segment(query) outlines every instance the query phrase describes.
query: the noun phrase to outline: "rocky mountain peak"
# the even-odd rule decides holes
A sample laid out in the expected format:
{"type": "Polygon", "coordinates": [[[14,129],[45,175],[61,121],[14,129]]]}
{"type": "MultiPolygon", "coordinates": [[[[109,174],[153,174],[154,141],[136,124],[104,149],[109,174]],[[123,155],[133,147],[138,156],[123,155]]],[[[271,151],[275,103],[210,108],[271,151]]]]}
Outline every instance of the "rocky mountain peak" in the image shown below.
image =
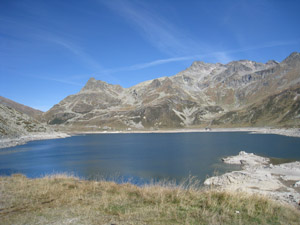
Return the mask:
{"type": "Polygon", "coordinates": [[[92,78],[89,79],[85,85],[81,90],[81,92],[88,91],[93,91],[94,89],[94,92],[96,88],[97,90],[99,86],[102,86],[96,79],[92,77],[92,78]]]}
{"type": "MultiPolygon", "coordinates": [[[[119,129],[141,129],[145,128],[156,129],[170,127],[201,126],[205,124],[212,124],[213,120],[220,118],[220,123],[227,123],[227,118],[233,121],[236,114],[231,112],[240,112],[243,116],[235,123],[254,124],[260,117],[262,122],[269,122],[259,113],[252,117],[252,111],[244,115],[244,110],[254,104],[267,108],[262,108],[260,112],[269,112],[279,118],[278,114],[271,112],[277,108],[276,97],[269,97],[276,95],[279,91],[283,91],[299,84],[299,77],[300,57],[299,53],[293,53],[282,64],[273,60],[263,63],[247,60],[234,61],[227,64],[213,64],[196,61],[187,69],[171,77],[164,77],[144,82],[129,88],[124,88],[91,78],[79,93],[68,97],[44,114],[49,124],[61,124],[81,129],[103,129],[109,127],[119,129]],[[262,100],[268,97],[272,100],[272,108],[262,100]]],[[[293,91],[288,97],[290,105],[282,105],[280,115],[284,115],[290,110],[290,115],[285,117],[285,124],[299,119],[299,114],[295,102],[298,98],[298,92],[293,91]]]]}
{"type": "Polygon", "coordinates": [[[282,63],[284,63],[290,65],[296,64],[300,62],[300,53],[298,52],[294,52],[290,54],[287,58],[282,61],[282,63]]]}
{"type": "Polygon", "coordinates": [[[266,65],[269,66],[275,66],[279,64],[280,63],[274,60],[270,60],[266,62],[266,65]]]}
{"type": "Polygon", "coordinates": [[[188,69],[195,71],[196,70],[210,70],[215,67],[215,64],[207,63],[206,63],[202,61],[194,61],[190,67],[188,69]]]}
{"type": "Polygon", "coordinates": [[[91,77],[82,89],[81,89],[80,93],[87,92],[99,92],[104,91],[108,89],[113,89],[118,91],[122,91],[122,87],[119,85],[115,85],[109,84],[103,81],[99,80],[96,80],[93,76],[92,79],[91,77]]]}
{"type": "Polygon", "coordinates": [[[242,60],[238,61],[233,61],[229,63],[226,65],[228,69],[226,70],[230,73],[241,72],[249,72],[253,69],[250,68],[250,61],[242,60]]]}
{"type": "Polygon", "coordinates": [[[192,67],[197,67],[206,65],[206,63],[202,61],[194,61],[191,66],[192,67]]]}

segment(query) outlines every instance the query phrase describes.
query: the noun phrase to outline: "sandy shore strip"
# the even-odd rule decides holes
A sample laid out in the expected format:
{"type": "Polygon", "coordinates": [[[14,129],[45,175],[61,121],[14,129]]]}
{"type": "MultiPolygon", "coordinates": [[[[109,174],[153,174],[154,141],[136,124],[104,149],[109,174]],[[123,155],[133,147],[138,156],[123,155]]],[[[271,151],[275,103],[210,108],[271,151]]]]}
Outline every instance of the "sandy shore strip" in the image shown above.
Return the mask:
{"type": "Polygon", "coordinates": [[[242,165],[243,170],[230,172],[222,175],[209,178],[205,180],[204,184],[207,186],[211,186],[218,189],[235,192],[246,192],[264,195],[278,201],[290,204],[299,208],[300,198],[300,162],[284,163],[285,164],[274,165],[270,164],[270,160],[267,158],[255,155],[252,153],[248,153],[241,151],[238,156],[233,156],[222,159],[224,163],[231,164],[238,164],[242,165]]]}
{"type": "Polygon", "coordinates": [[[6,138],[0,139],[0,149],[2,148],[6,148],[25,144],[30,141],[38,140],[53,139],[70,137],[70,135],[65,133],[59,132],[52,132],[48,133],[34,133],[30,135],[23,136],[14,138],[6,138]]]}

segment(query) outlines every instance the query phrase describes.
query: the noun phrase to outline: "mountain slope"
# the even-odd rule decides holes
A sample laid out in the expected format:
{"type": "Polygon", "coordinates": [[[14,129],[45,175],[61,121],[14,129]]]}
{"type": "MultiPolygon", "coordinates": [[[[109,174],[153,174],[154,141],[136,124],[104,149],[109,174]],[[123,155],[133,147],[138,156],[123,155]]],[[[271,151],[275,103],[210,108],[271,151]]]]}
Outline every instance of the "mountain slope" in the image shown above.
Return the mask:
{"type": "Polygon", "coordinates": [[[231,111],[212,121],[212,125],[216,125],[247,126],[262,126],[266,125],[273,126],[300,127],[300,84],[298,87],[285,90],[273,95],[269,96],[264,99],[249,106],[242,110],[236,111],[231,111]]]}
{"type": "Polygon", "coordinates": [[[36,119],[41,119],[41,117],[43,113],[42,111],[38,110],[32,108],[16,102],[1,96],[0,97],[0,104],[2,104],[14,109],[18,111],[36,119]]]}
{"type": "Polygon", "coordinates": [[[6,137],[17,137],[31,133],[42,132],[51,131],[53,130],[49,128],[42,124],[36,120],[23,113],[20,112],[10,107],[0,104],[0,139],[6,137]]]}
{"type": "MultiPolygon", "coordinates": [[[[79,93],[69,96],[43,114],[44,120],[51,124],[57,124],[66,128],[81,130],[122,129],[153,129],[207,126],[212,124],[221,125],[233,123],[237,125],[246,124],[250,126],[259,124],[279,126],[293,124],[294,116],[281,120],[268,119],[258,116],[259,120],[255,122],[247,121],[244,117],[249,115],[249,110],[260,110],[267,117],[274,114],[273,107],[263,108],[262,104],[266,104],[266,98],[270,97],[269,104],[278,104],[273,98],[283,101],[277,94],[283,91],[298,87],[300,83],[300,53],[293,53],[280,63],[271,60],[264,64],[246,60],[235,61],[227,64],[213,64],[201,62],[195,62],[187,69],[171,77],[164,77],[157,79],[143,82],[130,88],[123,88],[118,85],[113,85],[91,78],[79,93]],[[245,116],[234,120],[228,115],[238,113],[245,116]]],[[[283,104],[280,113],[288,113],[284,108],[293,108],[295,103],[291,100],[296,92],[292,90],[293,94],[287,96],[290,100],[283,104]]],[[[294,115],[299,111],[295,110],[294,115]]]]}

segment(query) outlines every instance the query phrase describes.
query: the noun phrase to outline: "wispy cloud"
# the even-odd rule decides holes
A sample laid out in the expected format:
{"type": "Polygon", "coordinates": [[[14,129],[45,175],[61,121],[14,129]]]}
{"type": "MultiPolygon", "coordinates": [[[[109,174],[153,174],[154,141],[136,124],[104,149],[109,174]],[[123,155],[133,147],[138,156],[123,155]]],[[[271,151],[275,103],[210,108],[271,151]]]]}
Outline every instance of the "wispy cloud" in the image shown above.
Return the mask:
{"type": "MultiPolygon", "coordinates": [[[[74,86],[78,86],[82,87],[82,83],[80,82],[76,82],[77,79],[77,81],[79,80],[87,77],[87,75],[83,76],[69,76],[66,78],[56,78],[57,75],[53,76],[45,76],[35,75],[29,74],[31,75],[17,74],[20,76],[24,76],[33,78],[41,80],[57,82],[59,83],[66,84],[74,86]]],[[[62,77],[67,77],[65,76],[59,76],[62,77]]]]}
{"type": "Polygon", "coordinates": [[[70,85],[78,86],[82,87],[82,83],[78,83],[73,81],[72,80],[71,78],[67,79],[61,79],[49,77],[45,77],[38,76],[34,77],[40,79],[44,80],[57,82],[70,85]]]}
{"type": "MultiPolygon", "coordinates": [[[[180,27],[163,17],[162,15],[155,11],[151,5],[141,1],[116,0],[112,1],[98,0],[98,1],[123,18],[147,41],[163,53],[167,53],[171,58],[164,59],[146,63],[138,64],[113,70],[110,72],[116,72],[128,70],[138,70],[158,65],[175,61],[182,61],[190,59],[202,59],[208,57],[222,63],[225,63],[234,60],[233,54],[238,53],[267,48],[283,46],[299,43],[299,40],[285,41],[275,41],[260,45],[254,46],[244,47],[233,49],[221,50],[216,46],[209,44],[209,40],[205,41],[196,37],[191,36],[184,28],[180,27]]],[[[235,30],[232,27],[232,33],[238,43],[238,38],[235,30]]],[[[233,8],[229,8],[228,15],[231,15],[233,8]]],[[[226,23],[225,26],[231,28],[230,23],[226,23]]],[[[245,9],[248,6],[241,3],[245,9]]],[[[240,46],[245,46],[244,44],[240,44],[240,46]]],[[[247,8],[246,12],[250,12],[247,8]]],[[[263,7],[265,8],[269,5],[263,7]]]]}
{"type": "Polygon", "coordinates": [[[136,64],[128,66],[123,67],[104,70],[103,72],[112,73],[120,72],[125,71],[134,71],[148,68],[164,64],[175,62],[194,60],[201,60],[205,61],[206,58],[211,57],[209,58],[213,58],[218,62],[223,63],[227,63],[234,60],[234,57],[230,56],[236,53],[248,52],[249,51],[262,49],[276,47],[298,44],[300,40],[296,39],[297,40],[279,41],[275,41],[256,46],[250,46],[243,48],[226,50],[222,51],[214,51],[207,53],[203,54],[199,54],[187,56],[179,57],[174,57],[163,59],[156,60],[148,62],[136,64]]]}
{"type": "Polygon", "coordinates": [[[263,49],[277,47],[285,46],[298,44],[300,43],[300,39],[293,39],[295,40],[276,41],[270,41],[269,43],[265,43],[260,45],[243,47],[243,48],[232,49],[223,51],[218,51],[202,55],[199,55],[199,57],[214,56],[217,58],[219,57],[217,56],[224,56],[230,58],[232,58],[227,56],[237,53],[240,53],[247,52],[255,50],[263,49]]]}
{"type": "Polygon", "coordinates": [[[65,38],[60,37],[51,35],[45,35],[40,38],[44,38],[43,39],[56,44],[66,49],[72,53],[79,58],[84,63],[88,65],[94,69],[98,71],[104,69],[102,65],[96,60],[94,59],[88,54],[79,46],[75,44],[71,41],[65,38]]]}
{"type": "Polygon", "coordinates": [[[120,83],[120,80],[118,79],[114,76],[112,76],[110,71],[106,69],[96,60],[84,51],[81,47],[66,39],[60,38],[62,37],[55,36],[51,35],[53,36],[45,36],[44,38],[49,41],[58,45],[61,46],[69,51],[79,58],[82,62],[88,65],[94,71],[92,75],[93,76],[97,76],[98,79],[106,80],[110,82],[116,83],[120,83]]]}
{"type": "Polygon", "coordinates": [[[188,36],[187,31],[181,30],[173,24],[168,21],[155,12],[147,5],[140,2],[129,1],[125,0],[119,0],[115,1],[99,1],[110,9],[115,12],[126,20],[130,24],[148,41],[155,47],[159,50],[163,52],[173,56],[180,55],[186,55],[192,52],[198,51],[202,48],[201,43],[194,40],[188,36]]]}
{"type": "MultiPolygon", "coordinates": [[[[111,82],[119,83],[119,79],[111,75],[106,70],[98,60],[90,55],[87,50],[82,47],[82,45],[78,44],[72,36],[64,34],[64,33],[58,30],[47,29],[43,26],[37,23],[30,23],[26,21],[21,21],[17,19],[6,18],[2,16],[0,19],[0,27],[2,32],[4,29],[6,35],[10,35],[10,39],[4,39],[9,41],[10,45],[4,45],[6,52],[9,52],[12,46],[21,46],[25,44],[27,45],[34,42],[44,42],[45,46],[51,47],[55,45],[59,47],[64,51],[67,51],[73,55],[77,59],[79,63],[86,66],[89,71],[93,71],[92,75],[88,75],[88,77],[93,76],[97,76],[98,79],[108,80],[111,82]],[[18,35],[21,30],[22,32],[22,36],[18,35]]],[[[52,77],[48,77],[48,81],[49,80],[55,81],[67,84],[74,85],[78,84],[75,82],[71,81],[71,79],[65,80],[53,78],[58,76],[56,74],[52,77]]],[[[46,77],[41,77],[41,79],[47,79],[46,77]]]]}
{"type": "Polygon", "coordinates": [[[169,63],[181,61],[185,61],[190,60],[194,58],[194,56],[189,56],[185,57],[176,57],[163,59],[155,60],[154,61],[137,64],[132,65],[124,67],[111,69],[106,70],[106,72],[113,73],[123,71],[134,71],[144,69],[155,66],[169,63]]]}

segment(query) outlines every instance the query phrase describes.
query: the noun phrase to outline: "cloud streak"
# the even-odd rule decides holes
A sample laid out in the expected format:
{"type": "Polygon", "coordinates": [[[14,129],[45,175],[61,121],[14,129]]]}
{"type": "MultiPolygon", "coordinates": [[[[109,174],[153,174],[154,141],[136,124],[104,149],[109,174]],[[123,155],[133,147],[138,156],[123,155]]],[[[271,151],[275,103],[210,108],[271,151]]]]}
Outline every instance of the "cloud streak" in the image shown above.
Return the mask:
{"type": "MultiPolygon", "coordinates": [[[[179,28],[173,23],[162,17],[159,13],[155,12],[151,6],[144,2],[140,1],[117,0],[111,1],[100,0],[98,1],[107,7],[121,17],[136,30],[143,38],[160,51],[172,57],[170,58],[163,59],[116,69],[108,70],[107,71],[112,72],[129,71],[138,70],[172,62],[179,61],[185,61],[191,59],[202,59],[206,57],[213,58],[219,62],[224,63],[234,60],[233,54],[238,53],[267,48],[283,46],[299,43],[299,40],[285,41],[275,41],[261,45],[225,50],[219,50],[214,46],[196,38],[192,37],[184,30],[179,28]]],[[[229,27],[230,24],[225,24],[229,27]]]]}
{"type": "Polygon", "coordinates": [[[177,57],[162,59],[156,60],[149,62],[144,63],[136,64],[130,66],[106,70],[106,72],[113,73],[123,71],[134,71],[156,66],[169,63],[181,61],[185,61],[190,60],[194,58],[193,56],[189,56],[185,57],[177,57]]]}
{"type": "Polygon", "coordinates": [[[111,75],[111,72],[103,67],[98,61],[93,58],[82,49],[82,48],[75,44],[65,39],[63,39],[59,37],[49,36],[50,37],[45,37],[45,39],[58,45],[63,47],[72,53],[79,58],[83,62],[93,68],[94,72],[93,71],[93,76],[101,76],[101,79],[106,80],[110,80],[110,82],[116,83],[120,83],[120,80],[115,77],[111,75]]]}
{"type": "Polygon", "coordinates": [[[64,38],[56,36],[50,35],[44,35],[40,37],[49,42],[51,42],[60,46],[66,49],[72,53],[77,57],[84,63],[88,65],[96,70],[102,70],[104,69],[102,65],[85,52],[82,48],[70,41],[64,38]]]}
{"type": "Polygon", "coordinates": [[[233,59],[233,58],[229,56],[229,55],[237,53],[245,52],[262,49],[276,47],[298,44],[300,40],[290,40],[286,41],[275,41],[262,45],[245,47],[245,48],[234,49],[222,51],[217,51],[211,52],[204,54],[199,54],[187,56],[179,57],[174,57],[163,59],[156,60],[148,62],[136,64],[124,67],[104,70],[103,72],[112,73],[120,72],[125,71],[133,71],[140,70],[160,65],[175,62],[179,62],[193,60],[203,60],[208,57],[212,57],[214,58],[219,62],[223,63],[227,63],[234,60],[233,59]]]}
{"type": "Polygon", "coordinates": [[[99,1],[113,11],[118,15],[122,17],[138,31],[141,36],[159,50],[172,56],[185,55],[189,54],[194,51],[199,51],[205,48],[200,43],[194,40],[186,34],[187,32],[179,29],[173,24],[169,22],[156,13],[152,11],[148,5],[142,4],[138,2],[133,3],[132,1],[122,0],[121,1],[117,0],[118,1],[99,1]]]}
{"type": "Polygon", "coordinates": [[[42,80],[57,82],[59,83],[66,84],[74,86],[78,86],[82,87],[82,83],[78,83],[73,81],[72,77],[70,77],[67,79],[63,79],[51,77],[46,76],[48,77],[39,76],[29,75],[31,77],[42,80]]]}
{"type": "MultiPolygon", "coordinates": [[[[23,21],[2,17],[0,17],[0,25],[1,29],[5,31],[5,33],[9,34],[12,38],[9,39],[10,45],[5,47],[6,52],[9,52],[10,50],[9,46],[14,46],[18,45],[21,46],[25,44],[37,42],[43,42],[53,45],[59,46],[63,50],[67,51],[77,58],[77,59],[81,64],[86,65],[89,69],[93,71],[93,74],[98,74],[100,79],[109,80],[113,82],[119,82],[119,80],[107,73],[105,69],[100,62],[87,53],[83,47],[79,45],[74,41],[72,37],[66,35],[61,32],[47,29],[45,27],[35,23],[29,24],[25,21],[23,21]],[[17,31],[22,31],[22,38],[17,31]]],[[[77,85],[75,82],[64,80],[52,78],[49,77],[49,81],[50,80],[72,85],[77,85]]],[[[45,77],[41,77],[41,79],[46,79],[45,77]]]]}

